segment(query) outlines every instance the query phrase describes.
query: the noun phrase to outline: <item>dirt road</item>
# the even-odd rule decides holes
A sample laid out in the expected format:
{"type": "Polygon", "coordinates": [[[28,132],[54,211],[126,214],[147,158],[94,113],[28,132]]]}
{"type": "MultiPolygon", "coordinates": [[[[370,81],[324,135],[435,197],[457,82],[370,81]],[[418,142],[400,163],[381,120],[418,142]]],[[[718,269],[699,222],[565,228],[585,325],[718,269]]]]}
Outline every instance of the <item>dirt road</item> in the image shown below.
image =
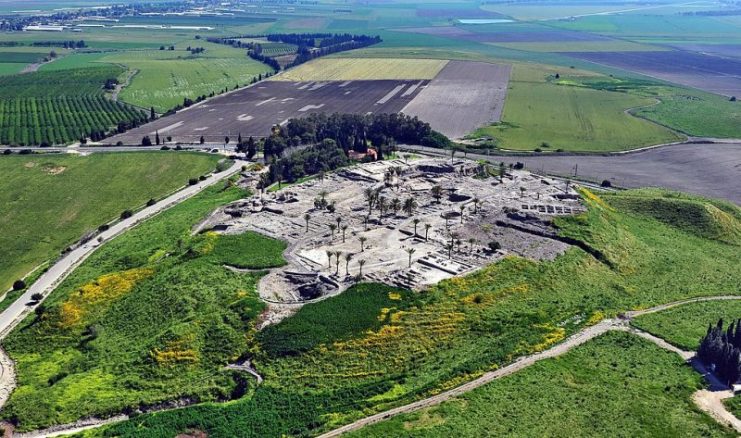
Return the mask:
{"type": "MultiPolygon", "coordinates": [[[[698,301],[726,300],[733,299],[740,300],[741,296],[721,296],[717,297],[703,297],[675,302],[640,311],[630,312],[626,318],[605,320],[593,326],[588,327],[570,337],[565,341],[548,350],[529,356],[523,357],[509,365],[495,371],[489,372],[472,381],[453,389],[428,398],[367,417],[319,436],[319,438],[330,438],[371,425],[401,414],[408,413],[436,405],[530,366],[541,360],[559,356],[592,339],[611,330],[619,330],[631,332],[648,340],[663,348],[678,354],[685,360],[691,359],[695,353],[681,350],[659,338],[630,326],[630,318],[698,301]]],[[[733,419],[737,423],[729,423],[741,433],[741,422],[726,410],[724,405],[714,400],[719,396],[710,397],[703,394],[699,395],[695,394],[694,398],[702,401],[704,405],[697,404],[702,409],[715,418],[733,419]]]]}

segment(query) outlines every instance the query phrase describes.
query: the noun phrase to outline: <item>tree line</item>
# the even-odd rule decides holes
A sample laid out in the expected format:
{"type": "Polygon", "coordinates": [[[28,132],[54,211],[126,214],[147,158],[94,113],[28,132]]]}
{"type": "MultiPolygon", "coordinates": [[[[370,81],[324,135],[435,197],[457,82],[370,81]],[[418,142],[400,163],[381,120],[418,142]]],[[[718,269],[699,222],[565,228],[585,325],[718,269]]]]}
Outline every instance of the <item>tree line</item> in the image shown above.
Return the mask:
{"type": "Polygon", "coordinates": [[[295,152],[285,157],[274,160],[268,173],[264,174],[260,182],[260,187],[264,189],[275,182],[281,182],[285,181],[292,182],[305,176],[317,174],[321,172],[327,172],[348,165],[350,161],[345,152],[337,144],[333,139],[325,139],[317,144],[295,152]]]}
{"type": "Polygon", "coordinates": [[[351,149],[364,154],[370,145],[376,149],[379,159],[383,159],[384,154],[398,143],[415,144],[439,148],[443,148],[452,144],[448,138],[432,129],[429,124],[414,117],[396,113],[390,114],[372,114],[366,115],[333,113],[335,114],[315,113],[302,118],[292,118],[283,126],[275,126],[271,135],[264,140],[263,149],[267,161],[275,157],[280,157],[286,148],[320,143],[327,139],[333,140],[345,154],[351,149]]]}
{"type": "Polygon", "coordinates": [[[711,364],[715,366],[715,374],[727,384],[731,385],[739,381],[741,377],[741,319],[731,322],[729,326],[724,330],[724,322],[721,318],[715,326],[709,325],[706,335],[702,338],[697,354],[698,358],[706,364],[711,364]]]}

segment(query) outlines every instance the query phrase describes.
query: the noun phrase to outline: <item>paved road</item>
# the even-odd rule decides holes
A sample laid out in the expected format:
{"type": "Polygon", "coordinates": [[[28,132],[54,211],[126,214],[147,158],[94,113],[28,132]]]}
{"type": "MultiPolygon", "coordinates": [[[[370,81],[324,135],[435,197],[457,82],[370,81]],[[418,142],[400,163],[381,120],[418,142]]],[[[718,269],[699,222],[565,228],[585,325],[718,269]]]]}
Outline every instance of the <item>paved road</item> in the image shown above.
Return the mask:
{"type": "MultiPolygon", "coordinates": [[[[722,296],[720,297],[705,297],[675,302],[640,311],[630,312],[629,317],[622,319],[607,319],[593,326],[588,327],[576,333],[563,342],[545,351],[529,356],[523,357],[508,365],[495,371],[489,372],[474,380],[453,389],[425,399],[367,417],[319,436],[319,438],[334,438],[348,432],[357,430],[369,425],[377,423],[398,415],[412,412],[439,404],[530,366],[541,360],[559,356],[592,339],[611,330],[629,331],[679,355],[686,360],[691,359],[695,354],[681,350],[661,339],[650,334],[629,326],[630,318],[685,304],[699,301],[724,300],[734,299],[741,300],[741,296],[722,296]]],[[[728,417],[715,411],[713,416],[728,417]]],[[[707,377],[707,373],[703,369],[697,370],[707,377]]],[[[712,386],[717,386],[717,381],[711,380],[712,386]]],[[[711,407],[717,410],[719,405],[715,404],[711,407]]],[[[741,427],[737,431],[741,432],[741,427]]]]}
{"type": "MultiPolygon", "coordinates": [[[[576,169],[578,177],[599,182],[605,179],[610,180],[614,185],[627,188],[646,187],[660,187],[717,198],[727,199],[741,206],[741,186],[738,182],[741,178],[741,142],[736,143],[685,143],[648,149],[636,152],[611,155],[537,155],[520,156],[467,154],[469,158],[509,163],[523,162],[530,170],[564,176],[572,176],[576,169]]],[[[404,146],[407,148],[424,152],[441,154],[440,150],[416,146],[404,146]]],[[[441,152],[449,157],[449,152],[441,152]]]]}
{"type": "MultiPolygon", "coordinates": [[[[0,340],[4,338],[19,322],[39,304],[30,305],[31,296],[36,293],[40,293],[44,298],[77,266],[96,250],[100,244],[96,239],[73,250],[60,259],[35,281],[28,290],[0,314],[0,340]]],[[[222,172],[212,175],[205,180],[195,185],[186,187],[154,205],[146,208],[136,213],[130,218],[121,221],[111,226],[109,230],[99,234],[106,241],[135,226],[139,223],[183,201],[240,170],[243,163],[236,162],[232,167],[222,172]]],[[[0,408],[5,404],[14,384],[14,372],[11,361],[7,357],[6,353],[0,347],[0,408]]]]}

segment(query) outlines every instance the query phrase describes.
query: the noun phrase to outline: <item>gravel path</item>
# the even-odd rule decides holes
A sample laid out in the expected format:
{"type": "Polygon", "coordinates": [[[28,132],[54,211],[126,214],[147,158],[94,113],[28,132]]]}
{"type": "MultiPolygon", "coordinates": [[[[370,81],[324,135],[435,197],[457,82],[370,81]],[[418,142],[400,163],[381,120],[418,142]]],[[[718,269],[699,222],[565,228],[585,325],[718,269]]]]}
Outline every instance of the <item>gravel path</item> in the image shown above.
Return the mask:
{"type": "MultiPolygon", "coordinates": [[[[498,379],[530,366],[541,360],[559,356],[592,339],[611,330],[627,331],[655,343],[660,347],[679,354],[683,359],[688,360],[693,357],[694,353],[681,350],[661,339],[648,333],[629,326],[630,318],[686,304],[701,301],[741,299],[741,296],[721,296],[719,297],[705,297],[675,302],[640,311],[631,312],[625,318],[613,319],[607,319],[593,326],[588,327],[570,337],[565,341],[548,350],[533,355],[520,358],[511,364],[492,372],[488,372],[476,379],[453,389],[425,399],[370,416],[326,433],[318,437],[325,438],[337,437],[347,432],[353,431],[398,415],[415,411],[436,405],[451,399],[498,379]]],[[[706,411],[715,418],[731,416],[738,422],[725,408],[722,403],[708,402],[706,411]]],[[[709,396],[695,394],[700,400],[707,401],[709,396]]],[[[700,372],[707,376],[702,367],[700,372]]],[[[699,407],[704,410],[703,406],[698,403],[699,407]]],[[[739,427],[737,431],[741,432],[739,427]]]]}

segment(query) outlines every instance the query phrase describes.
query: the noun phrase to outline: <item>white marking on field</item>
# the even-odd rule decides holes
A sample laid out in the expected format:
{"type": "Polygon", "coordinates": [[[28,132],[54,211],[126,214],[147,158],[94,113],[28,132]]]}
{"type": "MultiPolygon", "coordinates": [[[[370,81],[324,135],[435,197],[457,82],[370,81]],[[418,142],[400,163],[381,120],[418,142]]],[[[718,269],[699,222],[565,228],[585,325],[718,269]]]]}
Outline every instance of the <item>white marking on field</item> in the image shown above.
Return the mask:
{"type": "Polygon", "coordinates": [[[287,119],[283,120],[279,125],[281,126],[285,126],[288,123],[289,119],[287,119]]]}
{"type": "Polygon", "coordinates": [[[285,98],[280,101],[283,103],[285,103],[290,101],[295,100],[295,98],[289,97],[287,98],[285,98]]]}
{"type": "Polygon", "coordinates": [[[275,100],[275,97],[271,97],[271,98],[264,100],[256,104],[257,107],[261,106],[267,103],[269,103],[275,100]]]}
{"type": "Polygon", "coordinates": [[[319,89],[323,87],[328,84],[325,82],[318,82],[310,88],[309,87],[309,91],[314,91],[319,89]]]}
{"type": "Polygon", "coordinates": [[[156,134],[157,132],[161,133],[165,133],[181,126],[184,124],[184,121],[179,121],[164,128],[157,130],[159,131],[154,131],[149,134],[156,134]]]}
{"type": "Polygon", "coordinates": [[[204,131],[208,129],[208,127],[198,127],[200,128],[195,128],[194,131],[204,131]]]}
{"type": "Polygon", "coordinates": [[[421,81],[416,84],[412,85],[403,93],[401,97],[407,97],[416,91],[423,83],[423,81],[421,81]]]}
{"type": "Polygon", "coordinates": [[[313,85],[315,83],[313,82],[308,82],[310,83],[306,83],[298,88],[300,90],[304,90],[313,85]]]}
{"type": "Polygon", "coordinates": [[[376,103],[377,104],[384,104],[386,103],[399,93],[406,85],[407,84],[402,84],[397,86],[376,103]]]}
{"type": "Polygon", "coordinates": [[[245,114],[241,114],[241,115],[237,117],[238,121],[242,121],[246,122],[251,120],[255,118],[254,117],[250,115],[245,114]]]}
{"type": "Polygon", "coordinates": [[[347,86],[351,84],[353,82],[351,81],[346,81],[339,85],[340,88],[342,88],[347,86]]]}
{"type": "Polygon", "coordinates": [[[351,91],[347,91],[343,94],[346,95],[352,94],[351,93],[351,91]]]}
{"type": "Polygon", "coordinates": [[[214,107],[213,109],[209,109],[208,112],[212,112],[216,111],[216,110],[214,107]]]}
{"type": "Polygon", "coordinates": [[[374,113],[371,111],[369,111],[364,114],[366,115],[370,115],[374,113]]]}
{"type": "Polygon", "coordinates": [[[305,112],[314,109],[319,109],[323,107],[324,107],[325,104],[320,104],[318,105],[307,105],[298,110],[300,111],[298,112],[305,112]]]}

